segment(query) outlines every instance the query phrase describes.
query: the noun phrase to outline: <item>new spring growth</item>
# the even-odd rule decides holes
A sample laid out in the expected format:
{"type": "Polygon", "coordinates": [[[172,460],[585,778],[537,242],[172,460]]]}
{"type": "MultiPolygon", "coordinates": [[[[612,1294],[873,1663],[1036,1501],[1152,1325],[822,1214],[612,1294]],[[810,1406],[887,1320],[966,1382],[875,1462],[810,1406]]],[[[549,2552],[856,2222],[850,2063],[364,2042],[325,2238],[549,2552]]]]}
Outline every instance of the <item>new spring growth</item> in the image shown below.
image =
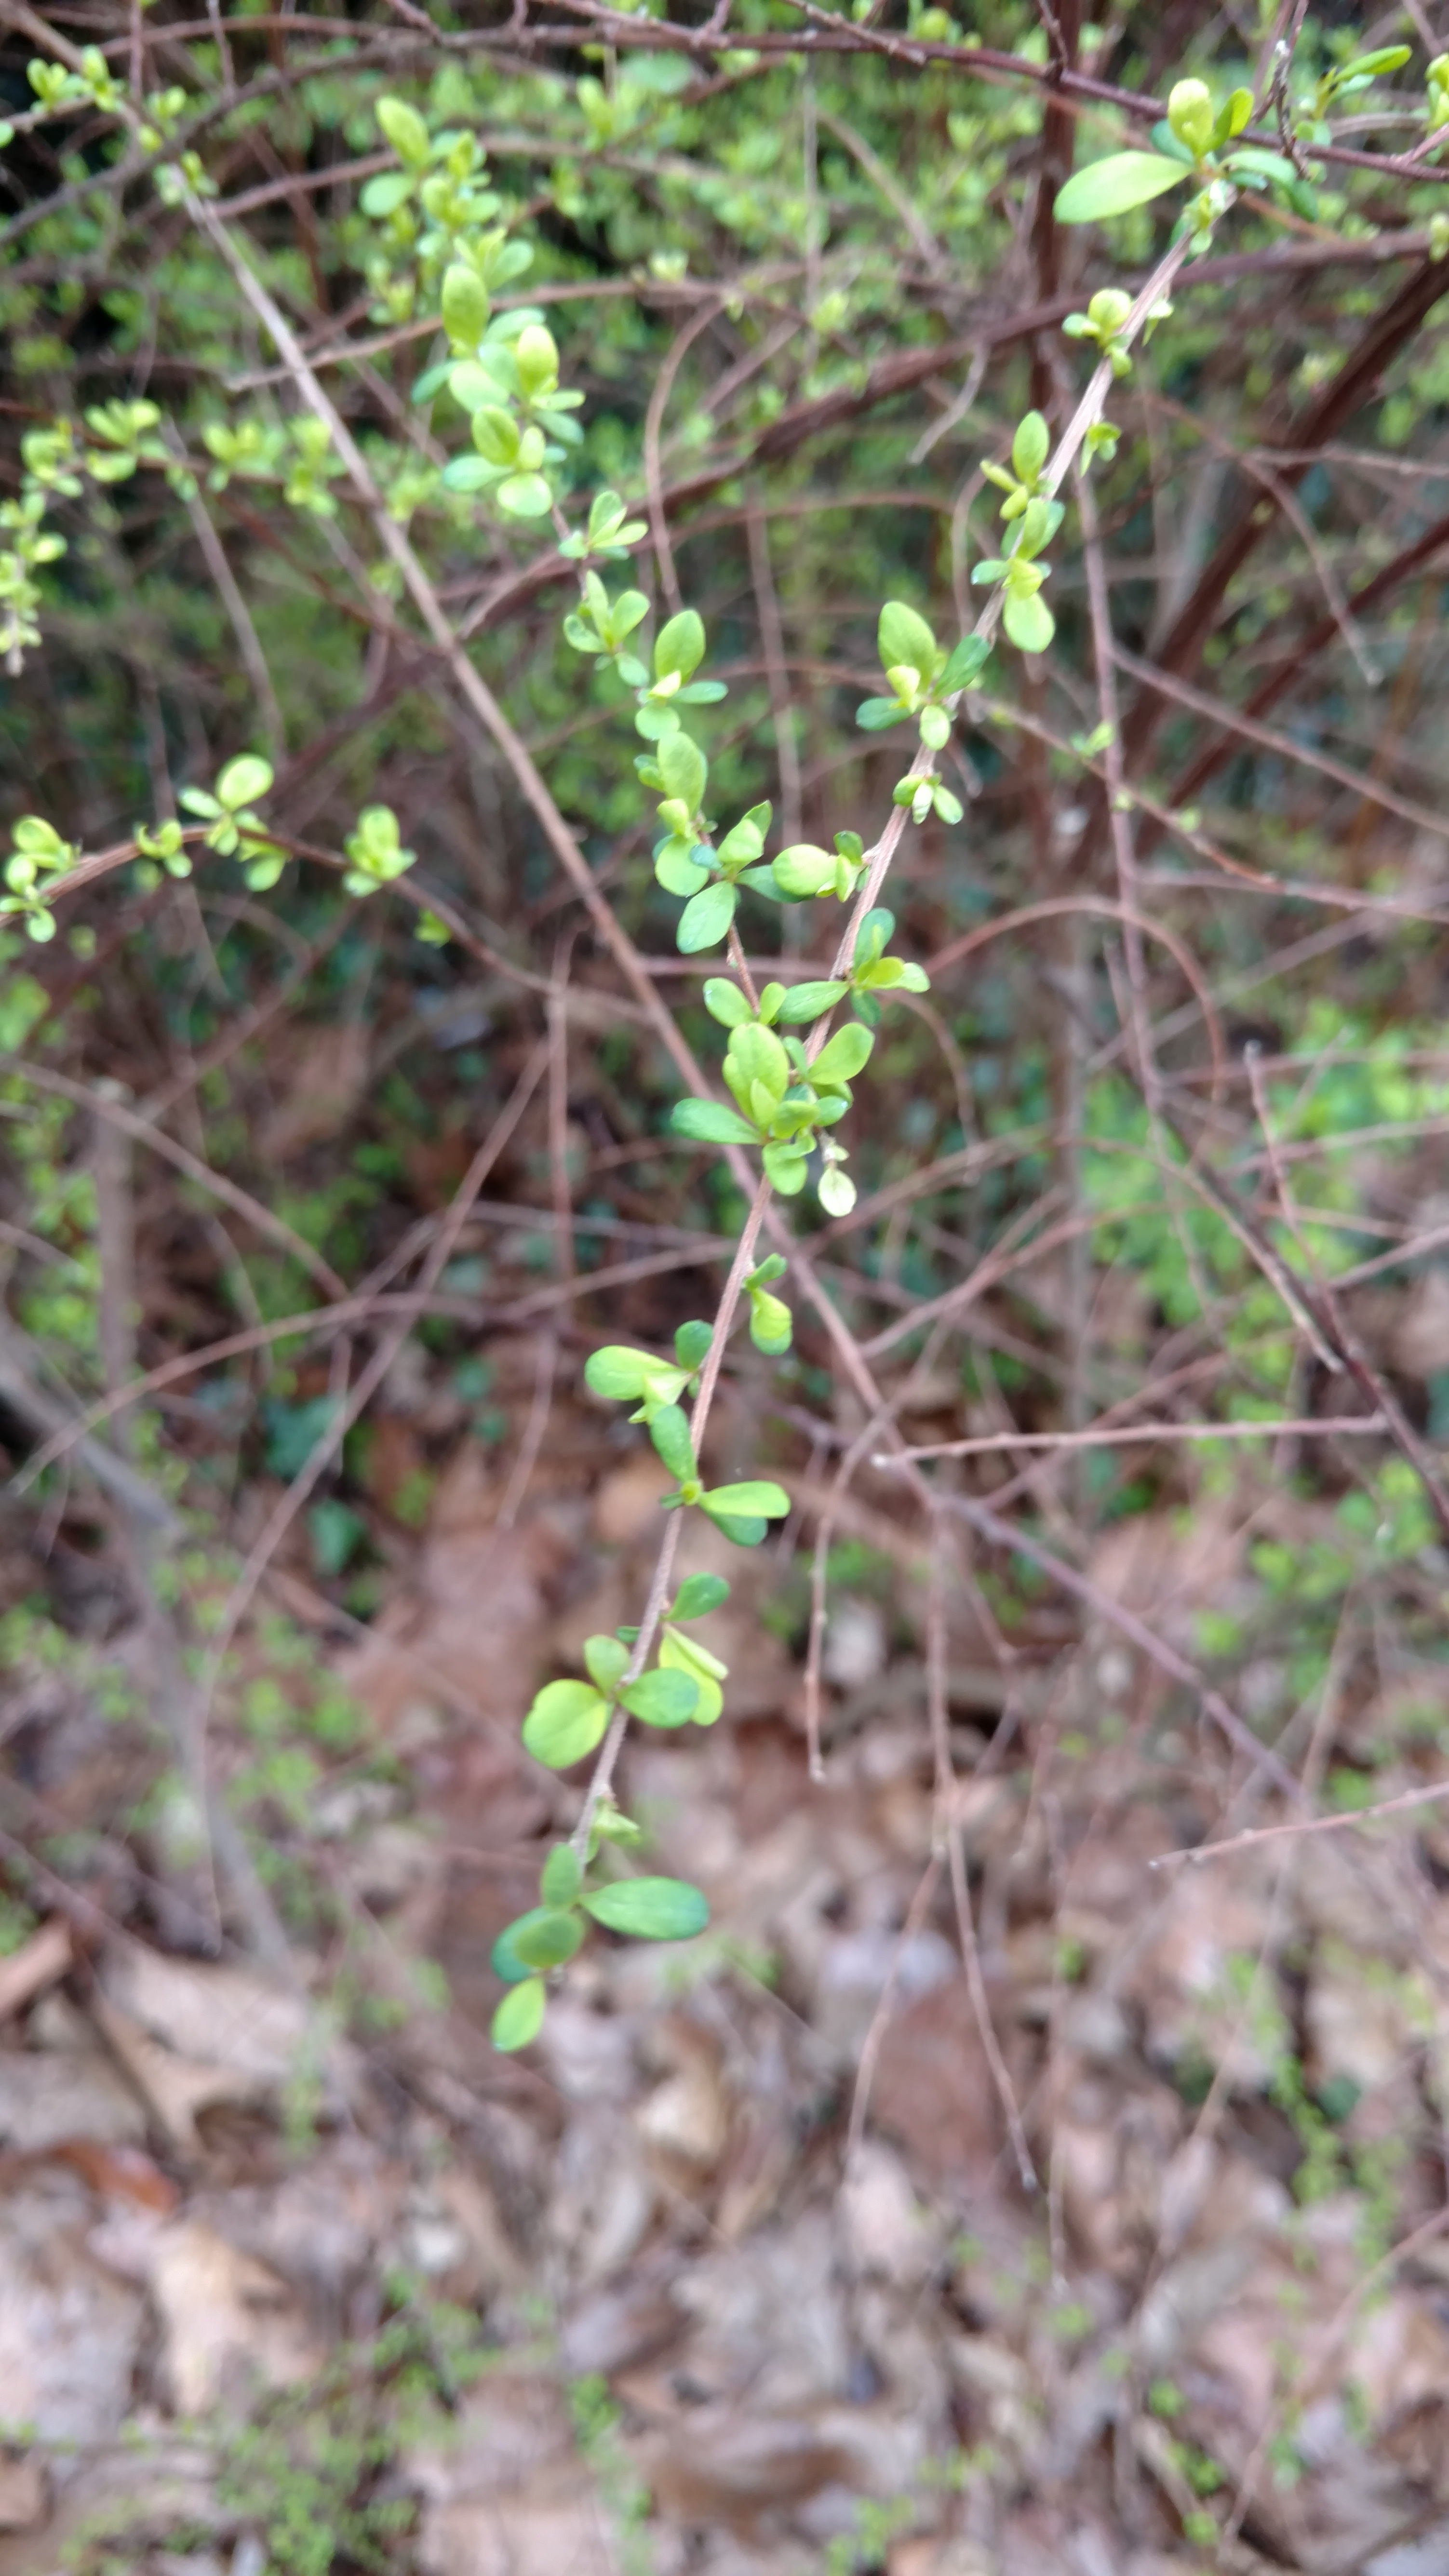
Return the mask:
{"type": "Polygon", "coordinates": [[[793,1323],[789,1307],[773,1293],[773,1283],[785,1275],[787,1264],[782,1256],[773,1253],[747,1275],[744,1284],[750,1308],[749,1331],[752,1343],[762,1354],[772,1357],[782,1356],[792,1347],[793,1323]]]}
{"type": "Polygon", "coordinates": [[[972,568],[971,583],[999,585],[1004,593],[1002,619],[1007,638],[1025,653],[1043,653],[1051,643],[1056,622],[1039,592],[1051,569],[1036,559],[1060,526],[1064,513],[1062,503],[1037,497],[1027,501],[1012,536],[1008,553],[1002,558],[988,558],[972,568]]]}
{"type": "Polygon", "coordinates": [[[270,763],[256,755],[243,755],[228,763],[215,782],[214,792],[190,787],[182,790],[179,801],[186,810],[206,821],[205,844],[224,856],[240,855],[247,885],[255,891],[266,891],[276,884],[285,865],[285,853],[266,837],[266,827],[254,809],[255,803],[269,792],[274,781],[270,763]]]}
{"type": "Polygon", "coordinates": [[[1252,144],[1235,144],[1252,115],[1252,93],[1237,87],[1217,110],[1206,82],[1188,77],[1172,85],[1166,117],[1151,129],[1154,149],[1116,152],[1076,172],[1056,197],[1056,220],[1066,224],[1108,221],[1181,186],[1195,186],[1198,192],[1181,219],[1192,239],[1194,254],[1206,248],[1214,222],[1228,207],[1233,187],[1262,191],[1274,189],[1299,212],[1309,211],[1299,203],[1304,184],[1286,156],[1252,144]]]}
{"type": "Polygon", "coordinates": [[[609,1882],[596,1869],[601,1845],[633,1838],[635,1829],[609,1805],[595,1814],[584,1858],[569,1844],[555,1845],[544,1860],[539,1883],[540,1903],[507,1925],[494,1944],[491,1965],[508,1990],[493,2017],[492,2038],[499,2050],[515,2051],[539,2036],[546,2010],[546,1973],[567,1963],[581,1948],[589,1918],[617,1933],[658,1941],[693,1938],[707,1926],[710,1911],[702,1893],[687,1882],[656,1876],[609,1882]]]}
{"type": "Polygon", "coordinates": [[[3,869],[7,893],[0,901],[0,915],[23,915],[28,935],[37,942],[47,942],[55,933],[55,918],[41,890],[45,883],[64,874],[80,856],[77,846],[63,840],[48,820],[34,815],[20,817],[12,828],[12,849],[3,869]]]}
{"type": "Polygon", "coordinates": [[[893,696],[868,699],[857,706],[856,721],[864,730],[880,730],[915,716],[922,743],[934,751],[943,748],[951,731],[950,701],[978,679],[990,652],[988,643],[975,635],[963,639],[949,653],[939,646],[927,621],[906,603],[889,600],[879,614],[877,642],[880,660],[893,696]]]}
{"type": "Polygon", "coordinates": [[[415,853],[401,845],[398,819],[391,809],[381,804],[363,809],[353,832],[346,839],[343,846],[351,863],[343,878],[344,889],[353,896],[366,897],[399,877],[415,864],[415,853]]]}

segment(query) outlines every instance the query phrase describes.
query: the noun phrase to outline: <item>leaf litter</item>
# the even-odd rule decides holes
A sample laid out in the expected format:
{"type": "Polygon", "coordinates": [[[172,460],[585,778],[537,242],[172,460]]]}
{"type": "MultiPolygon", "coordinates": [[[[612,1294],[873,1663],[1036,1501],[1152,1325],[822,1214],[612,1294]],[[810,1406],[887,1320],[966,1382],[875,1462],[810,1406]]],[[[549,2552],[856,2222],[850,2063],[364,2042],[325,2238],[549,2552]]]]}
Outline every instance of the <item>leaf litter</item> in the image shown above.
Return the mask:
{"type": "MultiPolygon", "coordinates": [[[[1041,2185],[1022,2191],[960,1952],[946,1874],[917,1904],[934,1837],[916,1588],[849,1594],[827,1680],[829,1720],[869,1692],[869,1720],[829,1727],[826,1781],[808,1780],[787,1571],[765,1551],[745,1563],[703,1524],[682,1571],[729,1571],[737,1592],[699,1631],[734,1671],[723,1723],[630,1744],[621,1790],[649,1837],[647,1869],[688,1872],[711,1901],[701,1942],[592,1945],[568,1971],[537,2048],[510,2062],[488,2051],[493,1937],[530,1896],[569,1797],[516,1752],[529,1695],[635,1599],[657,1519],[654,1463],[615,1460],[559,1406],[561,1481],[546,1446],[529,1508],[500,1520],[501,1481],[471,1444],[435,1480],[427,1521],[365,1641],[327,1649],[362,1721],[361,1749],[319,1789],[299,1849],[332,1903],[286,1980],[177,1941],[178,1917],[136,1891],[107,1925],[51,1910],[0,1965],[0,2576],[99,2570],[117,2545],[142,2576],[286,2566],[275,2498],[290,2477],[337,2519],[339,2570],[387,2531],[385,2564],[416,2576],[557,2576],[557,2570],[825,2576],[1166,2576],[1201,2565],[1428,2576],[1449,2565],[1449,2234],[1440,2234],[1449,1928],[1432,1812],[1393,1843],[1356,1834],[1263,1845],[1203,1868],[1153,1865],[1244,1817],[1241,1775],[1120,1644],[1026,1640],[1028,1739],[988,1690],[954,1726],[962,1833],[985,1997],[1041,2185]],[[373,2428],[326,2488],[349,2407],[373,2428]],[[852,2143],[851,2105],[864,2058],[871,2091],[852,2143]]],[[[1100,1586],[1188,1639],[1194,1610],[1239,1580],[1242,1548],[1226,1515],[1191,1538],[1145,1519],[1101,1550],[1100,1586]]],[[[103,1794],[89,1736],[57,1702],[48,1782],[60,1800],[103,1794]]]]}

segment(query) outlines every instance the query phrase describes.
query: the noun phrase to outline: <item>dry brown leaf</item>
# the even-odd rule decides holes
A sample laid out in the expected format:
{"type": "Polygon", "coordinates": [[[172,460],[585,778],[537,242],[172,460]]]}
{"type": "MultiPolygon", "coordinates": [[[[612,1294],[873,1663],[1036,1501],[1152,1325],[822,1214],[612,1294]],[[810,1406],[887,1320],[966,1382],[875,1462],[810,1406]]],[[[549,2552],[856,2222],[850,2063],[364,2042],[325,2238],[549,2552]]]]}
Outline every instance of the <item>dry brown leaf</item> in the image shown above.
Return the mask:
{"type": "Polygon", "coordinates": [[[495,1526],[499,1494],[475,1448],[468,1448],[441,1479],[411,1584],[382,1611],[364,1644],[338,1660],[339,1675],[382,1733],[393,1734],[406,1711],[422,1702],[496,1719],[514,1741],[523,1717],[546,1668],[549,1626],[546,1586],[565,1560],[565,1542],[549,1522],[539,1517],[509,1530],[495,1526]]]}
{"type": "Polygon", "coordinates": [[[1449,2332],[1428,2301],[1408,2289],[1395,2288],[1381,2301],[1368,2304],[1355,2329],[1352,2347],[1352,2375],[1375,2429],[1385,2428],[1430,2400],[1442,2403],[1449,2394],[1449,2332]]]}
{"type": "Polygon", "coordinates": [[[939,2248],[940,2228],[913,2190],[899,2157],[880,2141],[867,2139],[854,2151],[837,2194],[837,2216],[849,2269],[860,2275],[880,2275],[901,2287],[920,2286],[931,2272],[939,2248]]]}
{"type": "Polygon", "coordinates": [[[567,2124],[554,2166],[548,2226],[550,2237],[567,2261],[573,2280],[583,2289],[613,2277],[637,2252],[650,2228],[659,2190],[628,2122],[605,2106],[582,2108],[567,2124]]]}
{"type": "Polygon", "coordinates": [[[68,1922],[55,1916],[41,1926],[18,1950],[0,1960],[0,2021],[4,2021],[30,2004],[37,1996],[67,1973],[73,1958],[73,1942],[68,1922]]]}
{"type": "Polygon", "coordinates": [[[1272,2070],[1255,2030],[1255,2016],[1231,1983],[1230,1962],[1237,1957],[1258,1957],[1274,1919],[1275,1859],[1270,1852],[1243,1855],[1229,1868],[1176,1872],[1155,1911],[1143,1914],[1139,1946],[1124,1989],[1138,2000],[1145,2020],[1147,2055],[1156,2064],[1173,2064],[1192,2048],[1223,2069],[1233,2086],[1253,2090],[1265,2087],[1272,2070]]]}
{"type": "Polygon", "coordinates": [[[263,1157],[272,1162],[284,1162],[310,1145],[334,1136],[348,1119],[361,1096],[367,1080],[369,1031],[360,1018],[293,1033],[302,1038],[294,1059],[282,1076],[285,1087],[282,1098],[260,1125],[257,1140],[263,1157]]]}
{"type": "Polygon", "coordinates": [[[146,2153],[135,2147],[104,2144],[85,2137],[62,2141],[50,2152],[81,2177],[96,2196],[168,2217],[180,2198],[179,2187],[146,2153]]]}
{"type": "Polygon", "coordinates": [[[1162,2179],[1186,2122],[1183,2101],[1169,2086],[1112,2076],[1073,2062],[1063,2051],[1058,2066],[1057,2112],[1052,2126],[1052,2147],[1067,2221],[1086,2259],[1110,2273],[1132,2272],[1157,2238],[1160,2223],[1162,2179]]]}
{"type": "Polygon", "coordinates": [[[32,2529],[45,2520],[49,2506],[47,2483],[42,2463],[33,2456],[0,2458],[0,2532],[14,2532],[32,2529]]]}
{"type": "Polygon", "coordinates": [[[223,2065],[210,2064],[179,2056],[156,2040],[129,2015],[98,1992],[90,2000],[94,2022],[175,2151],[185,2159],[195,2156],[199,2143],[195,2124],[197,2112],[221,2102],[250,2100],[266,2090],[254,2077],[223,2065]]]}
{"type": "Polygon", "coordinates": [[[596,2491],[586,2475],[561,2475],[554,2489],[508,2498],[476,2498],[428,2509],[418,2541],[418,2559],[425,2576],[615,2576],[616,2562],[596,2491]]]}
{"type": "Polygon", "coordinates": [[[102,2145],[143,2145],[146,2134],[146,2114],[138,2094],[104,2052],[97,2048],[85,2050],[36,2050],[0,2055],[0,2146],[20,2155],[41,2153],[77,2137],[102,2145]]]}
{"type": "Polygon", "coordinates": [[[1220,1599],[1241,1566],[1244,1542],[1239,1519],[1229,1501],[1200,1501],[1189,1516],[1163,1511],[1131,1515],[1112,1526],[1094,1550],[1089,1569],[1093,1583],[1111,1599],[1150,1618],[1168,1634],[1181,1632],[1195,1609],[1220,1599]]]}
{"type": "Polygon", "coordinates": [[[202,2414],[227,2396],[241,2398],[251,2380],[270,2386],[293,2385],[317,2373],[324,2355],[308,2335],[299,2305],[280,2277],[238,2250],[203,2222],[185,2219],[157,2232],[151,2251],[151,2287],[164,2332],[166,2365],[173,2407],[182,2417],[202,2414]]]}
{"type": "Polygon", "coordinates": [[[724,2151],[729,2133],[730,2108],[718,2043],[685,2015],[670,2015],[655,2034],[654,2057],[672,2072],[650,2092],[635,2113],[635,2126],[646,2147],[664,2159],[666,2169],[674,2162],[696,2180],[714,2169],[724,2151]]]}
{"type": "Polygon", "coordinates": [[[891,2019],[880,2052],[871,2109],[872,2124],[903,2146],[926,2181],[982,2184],[994,2162],[1000,2142],[999,2105],[964,1976],[935,1986],[891,2019]]]}
{"type": "Polygon", "coordinates": [[[1412,2057],[1417,2033],[1427,2025],[1427,1998],[1417,1980],[1395,1979],[1392,1983],[1366,1973],[1365,1964],[1337,1944],[1324,1944],[1315,1961],[1304,2010],[1316,2086],[1333,2077],[1349,2077],[1365,2095],[1394,2084],[1400,2076],[1412,2080],[1412,2057]]]}
{"type": "Polygon", "coordinates": [[[142,2326],[142,2303],[136,2291],[117,2282],[82,2250],[81,2241],[92,2211],[80,2185],[67,2176],[51,2176],[0,2200],[0,2420],[32,2425],[43,2442],[88,2444],[112,2439],[125,2417],[142,2326]]]}
{"type": "MultiPolygon", "coordinates": [[[[901,2541],[892,2548],[888,2561],[888,2576],[998,2576],[997,2561],[980,2543],[959,2536],[949,2535],[945,2537],[923,2536],[901,2541]]],[[[1146,2576],[1146,2570],[1140,2570],[1137,2576],[1146,2576]]]]}
{"type": "Polygon", "coordinates": [[[137,1943],[116,1943],[106,1952],[101,1974],[105,1998],[180,2057],[201,2061],[261,2088],[283,2084],[291,2077],[307,2035],[309,2012],[305,1998],[246,1969],[171,1957],[137,1943]]]}
{"type": "Polygon", "coordinates": [[[614,2576],[614,2564],[594,2485],[578,2457],[557,2382],[548,2376],[495,2372],[463,2399],[444,2445],[414,2449],[404,2463],[408,2481],[425,2499],[416,2553],[425,2576],[614,2576]]]}
{"type": "Polygon", "coordinates": [[[828,2485],[852,2483],[856,2461],[839,2439],[824,2436],[809,2418],[760,2417],[695,2409],[674,2433],[649,2436],[635,2446],[634,2459],[660,2510],[692,2526],[724,2523],[748,2533],[767,2515],[799,2504],[828,2485]]]}
{"type": "Polygon", "coordinates": [[[659,1528],[659,1505],[674,1481],[652,1451],[640,1450],[602,1478],[593,1497],[592,1516],[594,1533],[606,1546],[631,1548],[659,1528]]]}
{"type": "Polygon", "coordinates": [[[843,2396],[848,2388],[852,2353],[848,2316],[838,2271],[835,2232],[824,2209],[812,2208],[740,2245],[697,2252],[675,2280],[673,2293],[695,2327],[681,2362],[693,2387],[725,2403],[747,2404],[754,2414],[774,2408],[787,2415],[815,2409],[843,2396]]]}
{"type": "MultiPolygon", "coordinates": [[[[0,2576],[55,2576],[94,2555],[97,2533],[126,2535],[126,2566],[161,2576],[218,2576],[221,2562],[208,2552],[188,2553],[184,2561],[147,2553],[146,2543],[186,2530],[202,2535],[226,2527],[230,2518],[216,2502],[214,2470],[193,2442],[167,2443],[152,2427],[145,2442],[107,2444],[89,2458],[52,2465],[57,2498],[50,2520],[29,2535],[0,2539],[0,2576]]],[[[233,2576],[243,2576],[238,2553],[232,2555],[233,2576]]]]}
{"type": "Polygon", "coordinates": [[[645,2279],[639,2279],[596,2293],[573,2311],[562,2330],[561,2349],[565,2367],[571,2376],[596,2374],[612,2377],[627,2370],[636,2372],[679,2340],[683,2325],[681,2313],[666,2289],[645,2279]]]}

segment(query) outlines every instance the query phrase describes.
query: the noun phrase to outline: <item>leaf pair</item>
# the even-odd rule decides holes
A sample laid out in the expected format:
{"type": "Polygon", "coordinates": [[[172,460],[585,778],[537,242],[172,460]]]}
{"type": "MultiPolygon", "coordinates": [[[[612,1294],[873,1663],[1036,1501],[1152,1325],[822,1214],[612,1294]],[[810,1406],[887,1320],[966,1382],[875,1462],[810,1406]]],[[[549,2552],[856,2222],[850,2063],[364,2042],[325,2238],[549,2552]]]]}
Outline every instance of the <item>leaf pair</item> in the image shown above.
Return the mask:
{"type": "Polygon", "coordinates": [[[493,1969],[509,1988],[494,2014],[491,2033],[495,2047],[509,2054],[533,2042],[542,2028],[546,2007],[545,1975],[575,1957],[586,1935],[582,1913],[617,1933],[643,1939],[676,1940],[692,1938],[707,1927],[710,1911],[702,1892],[689,1883],[661,1876],[619,1881],[591,1890],[584,1887],[582,1866],[571,1846],[559,1845],[550,1853],[541,1877],[542,1903],[515,1920],[499,1935],[492,1952],[493,1969]]]}

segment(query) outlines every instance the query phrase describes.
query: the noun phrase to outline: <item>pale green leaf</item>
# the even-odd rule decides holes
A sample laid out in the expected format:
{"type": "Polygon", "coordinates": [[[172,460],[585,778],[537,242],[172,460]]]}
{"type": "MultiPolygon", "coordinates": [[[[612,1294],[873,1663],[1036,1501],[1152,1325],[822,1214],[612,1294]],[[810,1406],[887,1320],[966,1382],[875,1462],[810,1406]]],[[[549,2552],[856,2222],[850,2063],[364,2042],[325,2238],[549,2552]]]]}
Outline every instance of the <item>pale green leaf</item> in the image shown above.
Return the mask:
{"type": "Polygon", "coordinates": [[[1142,205],[1191,178],[1187,166],[1158,153],[1130,150],[1106,157],[1075,173],[1058,194],[1055,203],[1056,220],[1068,224],[1103,221],[1142,205]]]}
{"type": "Polygon", "coordinates": [[[608,1701],[588,1683],[576,1680],[561,1680],[545,1686],[536,1697],[523,1724],[522,1738],[525,1749],[546,1768],[565,1769],[586,1757],[602,1740],[608,1717],[608,1701]]]}
{"type": "Polygon", "coordinates": [[[609,1929],[637,1937],[670,1940],[689,1938],[704,1930],[709,1920],[709,1909],[703,1894],[688,1883],[662,1877],[645,1877],[601,1889],[583,1898],[588,1912],[609,1929]]]}

